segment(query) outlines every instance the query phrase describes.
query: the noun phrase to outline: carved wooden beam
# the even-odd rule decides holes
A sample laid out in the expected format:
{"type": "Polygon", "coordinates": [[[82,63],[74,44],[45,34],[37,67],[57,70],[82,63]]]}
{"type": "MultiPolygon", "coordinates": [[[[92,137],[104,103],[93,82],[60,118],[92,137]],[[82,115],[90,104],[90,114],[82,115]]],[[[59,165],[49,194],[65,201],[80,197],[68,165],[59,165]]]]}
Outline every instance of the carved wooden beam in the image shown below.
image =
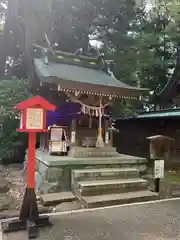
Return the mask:
{"type": "Polygon", "coordinates": [[[78,103],[83,106],[90,109],[94,110],[103,109],[107,107],[107,106],[112,104],[113,103],[109,102],[101,106],[90,106],[83,103],[83,102],[76,98],[72,97],[73,96],[69,93],[66,93],[68,97],[69,97],[72,102],[77,103],[78,103]]]}
{"type": "Polygon", "coordinates": [[[81,96],[78,94],[74,94],[76,93],[72,94],[71,93],[66,91],[65,93],[70,100],[73,99],[77,99],[81,96]]]}

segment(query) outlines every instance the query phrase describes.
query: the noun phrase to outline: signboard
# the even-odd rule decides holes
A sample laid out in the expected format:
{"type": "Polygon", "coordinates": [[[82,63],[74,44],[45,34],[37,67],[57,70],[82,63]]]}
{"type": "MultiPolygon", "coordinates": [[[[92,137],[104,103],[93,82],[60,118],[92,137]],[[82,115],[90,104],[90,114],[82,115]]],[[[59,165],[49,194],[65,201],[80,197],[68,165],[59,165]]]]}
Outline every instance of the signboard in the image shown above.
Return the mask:
{"type": "Polygon", "coordinates": [[[50,140],[53,141],[62,141],[63,133],[64,129],[63,131],[63,128],[59,128],[55,127],[55,128],[52,127],[50,131],[50,140]]]}
{"type": "Polygon", "coordinates": [[[29,129],[43,129],[43,115],[44,111],[43,109],[31,108],[27,108],[27,113],[26,128],[29,129]]]}
{"type": "Polygon", "coordinates": [[[58,141],[54,142],[51,142],[49,146],[51,152],[55,153],[56,152],[63,152],[63,141],[58,141]]]}
{"type": "Polygon", "coordinates": [[[67,142],[65,141],[57,141],[53,142],[54,141],[50,142],[49,147],[51,153],[59,153],[63,152],[63,153],[67,152],[67,142]]]}
{"type": "Polygon", "coordinates": [[[154,176],[155,180],[157,178],[164,178],[164,160],[155,160],[154,165],[154,176]]]}

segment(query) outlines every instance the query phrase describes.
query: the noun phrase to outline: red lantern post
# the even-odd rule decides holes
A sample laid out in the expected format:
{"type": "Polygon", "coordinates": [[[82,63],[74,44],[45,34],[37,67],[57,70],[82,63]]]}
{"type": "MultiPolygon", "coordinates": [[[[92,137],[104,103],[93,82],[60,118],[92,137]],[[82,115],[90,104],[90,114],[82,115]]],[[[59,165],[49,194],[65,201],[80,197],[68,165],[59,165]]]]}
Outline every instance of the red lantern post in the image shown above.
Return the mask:
{"type": "Polygon", "coordinates": [[[20,214],[19,221],[11,221],[8,225],[8,229],[5,231],[10,231],[23,229],[27,227],[29,231],[32,231],[33,227],[40,226],[48,222],[48,218],[40,218],[39,216],[37,204],[36,200],[35,187],[35,159],[36,137],[36,133],[47,132],[46,125],[46,111],[55,111],[55,106],[51,104],[44,99],[39,96],[35,96],[27,100],[22,102],[18,104],[14,107],[15,110],[20,112],[20,128],[16,130],[19,132],[25,132],[29,133],[28,152],[28,158],[27,181],[27,186],[24,197],[20,214]]]}

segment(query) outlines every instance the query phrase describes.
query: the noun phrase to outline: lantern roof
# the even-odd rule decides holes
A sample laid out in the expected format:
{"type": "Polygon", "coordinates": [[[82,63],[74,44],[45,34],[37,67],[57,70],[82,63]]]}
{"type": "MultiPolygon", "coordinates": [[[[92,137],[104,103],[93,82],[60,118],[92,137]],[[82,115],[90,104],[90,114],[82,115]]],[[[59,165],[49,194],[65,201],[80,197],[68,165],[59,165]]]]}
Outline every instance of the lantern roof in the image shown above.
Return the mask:
{"type": "Polygon", "coordinates": [[[43,98],[39,96],[33,96],[33,97],[25,101],[23,101],[14,106],[14,109],[17,110],[22,110],[33,107],[40,107],[44,109],[45,110],[49,111],[53,111],[57,108],[55,106],[51,104],[46,100],[43,98]]]}

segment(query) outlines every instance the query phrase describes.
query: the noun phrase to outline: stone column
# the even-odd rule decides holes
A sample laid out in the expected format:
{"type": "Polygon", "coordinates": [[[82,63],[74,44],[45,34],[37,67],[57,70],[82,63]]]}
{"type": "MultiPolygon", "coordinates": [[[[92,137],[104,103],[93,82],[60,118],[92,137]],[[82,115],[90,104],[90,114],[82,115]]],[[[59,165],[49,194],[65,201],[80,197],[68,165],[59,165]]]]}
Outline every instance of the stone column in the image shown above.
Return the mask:
{"type": "Polygon", "coordinates": [[[72,120],[71,131],[71,140],[70,143],[71,141],[71,146],[75,146],[76,144],[76,119],[74,119],[72,120]]]}
{"type": "Polygon", "coordinates": [[[41,133],[40,138],[40,150],[43,151],[45,150],[45,133],[41,133]]]}
{"type": "Polygon", "coordinates": [[[107,119],[104,120],[105,124],[105,145],[108,146],[110,145],[110,140],[109,127],[109,120],[107,119]]]}

